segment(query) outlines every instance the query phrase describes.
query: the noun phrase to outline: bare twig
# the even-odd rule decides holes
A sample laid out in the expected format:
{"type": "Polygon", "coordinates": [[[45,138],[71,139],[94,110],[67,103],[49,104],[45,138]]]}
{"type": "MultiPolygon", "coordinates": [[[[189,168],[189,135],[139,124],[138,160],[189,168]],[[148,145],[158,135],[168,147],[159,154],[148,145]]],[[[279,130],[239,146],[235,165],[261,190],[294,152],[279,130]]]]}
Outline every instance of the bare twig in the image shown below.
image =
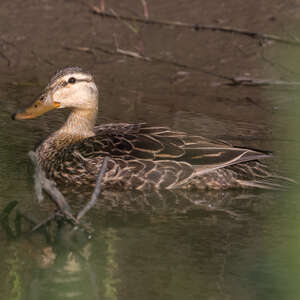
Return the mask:
{"type": "Polygon", "coordinates": [[[300,85],[300,82],[294,82],[275,80],[262,79],[258,79],[247,77],[233,77],[225,75],[212,72],[207,70],[184,64],[175,61],[165,60],[161,58],[146,56],[136,52],[120,49],[117,44],[116,50],[111,50],[100,47],[95,47],[96,50],[99,50],[107,54],[114,55],[121,55],[129,57],[138,59],[149,62],[157,62],[175,66],[181,68],[203,73],[208,75],[229,81],[226,85],[237,86],[260,86],[279,85],[296,86],[300,85]]]}
{"type": "Polygon", "coordinates": [[[149,57],[145,56],[142,55],[136,52],[132,51],[125,50],[118,48],[116,50],[117,53],[122,55],[131,57],[144,60],[147,61],[153,61],[153,59],[149,57]]]}
{"type": "Polygon", "coordinates": [[[146,0],[141,0],[142,6],[143,6],[144,14],[145,19],[149,19],[149,13],[148,6],[146,0]]]}
{"type": "Polygon", "coordinates": [[[77,220],[79,221],[91,208],[95,205],[99,195],[101,192],[101,187],[102,179],[106,170],[107,166],[108,157],[106,156],[103,160],[103,162],[98,176],[96,181],[96,185],[92,195],[91,199],[87,204],[79,213],[77,216],[77,220]]]}
{"type": "Polygon", "coordinates": [[[119,18],[119,16],[112,8],[111,10],[111,15],[115,16],[115,18],[119,20],[121,22],[125,24],[133,33],[138,34],[139,32],[140,31],[128,22],[125,20],[121,18],[119,18]]]}
{"type": "Polygon", "coordinates": [[[37,221],[32,218],[34,217],[30,216],[30,217],[26,215],[20,211],[18,209],[18,212],[24,220],[25,220],[30,224],[34,226],[37,224],[37,221]]]}
{"type": "Polygon", "coordinates": [[[94,54],[94,52],[91,48],[85,47],[76,47],[64,46],[63,48],[67,50],[73,50],[81,52],[91,53],[94,54]]]}
{"type": "Polygon", "coordinates": [[[41,227],[46,225],[54,219],[55,219],[55,218],[57,214],[55,213],[51,215],[47,218],[47,219],[34,226],[31,230],[32,232],[36,231],[41,228],[41,227]]]}
{"type": "Polygon", "coordinates": [[[290,45],[300,46],[300,41],[296,40],[288,39],[284,38],[274,35],[250,31],[242,29],[230,27],[223,27],[212,25],[197,24],[187,23],[175,21],[168,21],[149,19],[136,17],[117,15],[110,13],[101,11],[98,7],[92,5],[91,9],[93,13],[98,15],[104,17],[122,20],[133,22],[137,22],[146,24],[151,25],[156,25],[165,26],[186,28],[193,29],[196,31],[203,30],[217,31],[242,35],[245,35],[255,39],[268,40],[286,44],[292,44],[290,45]]]}
{"type": "Polygon", "coordinates": [[[227,84],[227,85],[231,85],[236,86],[234,85],[253,86],[260,86],[279,85],[284,85],[295,86],[300,85],[300,82],[292,82],[276,80],[261,79],[257,79],[248,77],[234,77],[233,79],[232,77],[232,82],[228,83],[227,84]]]}
{"type": "Polygon", "coordinates": [[[93,49],[86,47],[77,47],[63,46],[63,48],[69,51],[76,51],[81,52],[88,53],[93,55],[95,62],[97,59],[97,57],[93,49]]]}
{"type": "Polygon", "coordinates": [[[105,0],[101,0],[100,3],[100,9],[103,13],[105,10],[105,0]]]}
{"type": "Polygon", "coordinates": [[[2,52],[0,50],[0,55],[5,61],[6,59],[7,65],[9,68],[11,64],[11,63],[10,59],[2,52]]]}
{"type": "MultiPolygon", "coordinates": [[[[34,175],[34,183],[35,193],[37,197],[39,203],[41,203],[44,199],[44,197],[42,189],[42,179],[41,172],[38,172],[36,168],[34,175]]],[[[30,158],[32,159],[31,156],[30,158]]],[[[29,155],[30,157],[30,154],[29,155]]]]}
{"type": "Polygon", "coordinates": [[[194,71],[203,73],[219,78],[231,81],[232,82],[234,81],[233,78],[225,75],[219,74],[212,72],[199,68],[174,61],[167,60],[160,58],[145,56],[136,52],[125,50],[118,48],[115,50],[106,49],[98,46],[99,47],[95,47],[95,49],[111,55],[120,55],[138,59],[149,62],[156,62],[171,65],[185,69],[193,70],[194,71]]]}
{"type": "Polygon", "coordinates": [[[37,160],[37,158],[35,152],[31,151],[30,150],[29,155],[29,156],[35,167],[35,172],[37,173],[36,177],[39,181],[38,186],[38,190],[40,193],[41,187],[51,196],[50,198],[58,208],[60,210],[68,217],[70,217],[70,219],[75,219],[72,215],[70,206],[69,206],[61,192],[58,189],[54,181],[47,179],[37,160]]]}

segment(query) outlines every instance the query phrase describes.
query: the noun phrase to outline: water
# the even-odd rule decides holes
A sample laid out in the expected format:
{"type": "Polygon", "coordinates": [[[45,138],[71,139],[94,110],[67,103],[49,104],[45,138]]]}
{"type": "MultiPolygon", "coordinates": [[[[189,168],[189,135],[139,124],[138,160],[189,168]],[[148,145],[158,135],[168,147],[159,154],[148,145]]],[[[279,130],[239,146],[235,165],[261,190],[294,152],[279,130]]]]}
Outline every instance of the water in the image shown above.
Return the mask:
{"type": "Polygon", "coordinates": [[[282,227],[287,221],[286,211],[288,210],[286,202],[282,204],[282,196],[276,196],[268,194],[255,196],[256,205],[239,210],[239,218],[222,211],[218,212],[195,208],[175,213],[170,209],[152,212],[146,211],[131,212],[123,209],[101,210],[93,210],[88,219],[95,231],[90,241],[80,230],[75,231],[69,226],[58,226],[53,224],[48,233],[39,233],[28,235],[23,234],[18,240],[7,240],[3,234],[1,244],[3,259],[3,270],[10,270],[2,284],[2,292],[12,298],[16,293],[21,295],[15,299],[142,299],[196,299],[200,298],[211,299],[285,299],[288,294],[290,299],[294,299],[291,290],[289,262],[286,256],[287,247],[286,243],[289,238],[296,238],[290,231],[282,227]],[[268,200],[276,203],[267,205],[268,200]],[[265,207],[260,208],[262,201],[265,207]]]}
{"type": "MultiPolygon", "coordinates": [[[[34,193],[33,172],[27,153],[64,122],[67,112],[57,111],[27,122],[13,122],[10,118],[11,113],[31,102],[38,96],[55,70],[68,65],[79,65],[88,69],[94,74],[101,94],[98,123],[113,122],[146,122],[156,125],[162,125],[193,134],[223,139],[237,145],[274,151],[277,157],[272,163],[286,175],[296,179],[299,175],[298,94],[297,88],[275,87],[228,87],[222,79],[165,64],[152,63],[116,56],[110,56],[97,51],[93,54],[77,51],[67,52],[64,46],[95,48],[99,45],[114,49],[114,33],[121,48],[134,51],[142,47],[146,55],[172,60],[225,75],[261,78],[272,78],[296,81],[298,76],[297,48],[274,44],[260,43],[247,37],[213,32],[196,32],[133,24],[140,34],[135,33],[126,24],[93,16],[83,4],[43,1],[38,5],[4,1],[0,5],[2,33],[0,49],[10,60],[1,59],[0,96],[2,107],[0,114],[0,211],[15,201],[19,202],[9,216],[8,228],[2,225],[0,232],[0,254],[3,258],[0,273],[0,293],[4,299],[261,299],[299,299],[299,220],[298,189],[280,193],[271,191],[191,192],[161,192],[153,193],[104,191],[96,207],[83,219],[94,232],[91,239],[82,231],[60,223],[50,225],[47,230],[29,234],[30,226],[23,218],[19,227],[17,210],[39,223],[55,210],[49,200],[39,204],[34,193]],[[14,33],[7,24],[14,24],[14,33]],[[22,231],[14,238],[18,228],[22,231]]],[[[295,10],[296,2],[271,1],[244,3],[212,1],[205,3],[180,0],[148,3],[151,17],[197,23],[213,23],[284,35],[287,29],[297,33],[295,10]]],[[[142,14],[142,8],[138,1],[119,2],[111,0],[106,4],[123,14],[142,14]]],[[[85,194],[76,195],[69,190],[66,195],[74,211],[78,212],[90,198],[85,194]]]]}

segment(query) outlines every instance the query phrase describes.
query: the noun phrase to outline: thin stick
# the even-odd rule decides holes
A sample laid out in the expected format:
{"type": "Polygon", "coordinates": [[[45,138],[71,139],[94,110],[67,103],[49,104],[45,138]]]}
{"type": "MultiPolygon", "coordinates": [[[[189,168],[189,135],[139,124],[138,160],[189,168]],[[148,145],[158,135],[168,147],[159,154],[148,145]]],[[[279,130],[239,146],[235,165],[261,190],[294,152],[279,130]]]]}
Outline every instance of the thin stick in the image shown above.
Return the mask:
{"type": "Polygon", "coordinates": [[[29,223],[34,226],[37,224],[37,221],[32,219],[32,217],[29,217],[18,210],[18,212],[21,216],[21,217],[27,221],[29,223]]]}
{"type": "Polygon", "coordinates": [[[56,213],[55,213],[51,215],[47,218],[47,219],[38,224],[34,226],[31,230],[33,232],[37,230],[43,226],[47,225],[48,223],[54,219],[55,219],[56,215],[56,213]]]}
{"type": "Polygon", "coordinates": [[[250,31],[242,29],[230,27],[221,27],[213,25],[208,25],[187,23],[175,21],[168,21],[149,19],[119,15],[117,16],[111,13],[101,11],[98,7],[92,6],[91,9],[94,14],[104,17],[123,20],[142,23],[150,25],[155,25],[177,27],[193,29],[196,31],[203,30],[217,31],[242,35],[245,35],[256,39],[269,40],[281,43],[294,45],[296,46],[300,46],[300,41],[282,38],[278,36],[274,35],[250,31]]]}
{"type": "Polygon", "coordinates": [[[2,52],[0,50],[0,55],[5,61],[6,59],[7,65],[9,68],[11,66],[11,62],[9,58],[2,52]]]}
{"type": "Polygon", "coordinates": [[[35,172],[37,173],[36,177],[39,181],[39,185],[38,190],[39,192],[41,187],[51,196],[50,198],[61,211],[69,216],[72,216],[71,209],[64,197],[57,187],[54,181],[47,179],[37,160],[37,158],[35,152],[31,151],[28,154],[35,167],[35,172]]]}
{"type": "Polygon", "coordinates": [[[87,47],[77,47],[63,46],[63,48],[69,51],[75,51],[87,53],[92,55],[96,63],[97,60],[97,57],[93,49],[91,49],[87,47]]]}
{"type": "Polygon", "coordinates": [[[108,157],[106,156],[103,161],[99,174],[96,181],[96,185],[92,195],[91,199],[87,204],[79,213],[76,218],[78,221],[95,205],[99,195],[101,192],[101,187],[102,179],[106,170],[107,166],[108,157]]]}
{"type": "Polygon", "coordinates": [[[41,180],[42,182],[41,172],[35,171],[34,178],[34,185],[35,193],[37,197],[39,203],[40,203],[44,200],[44,196],[42,190],[42,185],[41,180]]]}
{"type": "Polygon", "coordinates": [[[110,10],[112,15],[114,15],[116,19],[117,19],[121,22],[125,24],[133,33],[138,34],[139,30],[140,29],[136,28],[128,22],[121,18],[119,18],[118,14],[112,9],[110,10]]]}
{"type": "Polygon", "coordinates": [[[101,47],[95,47],[96,50],[99,50],[107,54],[114,55],[120,55],[127,56],[133,58],[140,59],[144,61],[151,62],[157,62],[175,66],[180,68],[189,69],[197,72],[201,72],[215,77],[220,78],[234,82],[234,78],[225,75],[219,74],[212,72],[199,68],[198,68],[174,61],[166,60],[159,58],[147,56],[142,55],[136,52],[125,50],[118,48],[115,50],[105,49],[101,47]]]}
{"type": "Polygon", "coordinates": [[[144,14],[145,19],[149,19],[149,13],[148,6],[146,0],[141,0],[142,6],[143,6],[144,14]]]}
{"type": "Polygon", "coordinates": [[[101,0],[100,3],[100,9],[103,13],[105,10],[105,0],[101,0]]]}
{"type": "Polygon", "coordinates": [[[35,226],[31,231],[34,231],[45,225],[54,219],[57,215],[62,214],[68,220],[69,220],[75,224],[84,228],[86,232],[90,234],[90,230],[85,225],[80,223],[73,215],[70,207],[62,194],[56,186],[56,184],[54,181],[47,179],[37,160],[37,156],[36,156],[35,152],[31,151],[28,154],[35,167],[36,179],[40,182],[37,184],[38,188],[37,189],[38,193],[43,192],[39,189],[43,189],[47,193],[48,193],[50,197],[51,202],[52,200],[59,210],[60,211],[53,214],[45,220],[35,226]]]}
{"type": "Polygon", "coordinates": [[[292,82],[277,80],[259,79],[247,77],[234,77],[233,79],[232,77],[232,82],[227,84],[228,85],[233,85],[233,86],[237,85],[250,86],[260,86],[279,85],[286,85],[295,86],[300,85],[300,82],[292,82]]]}
{"type": "Polygon", "coordinates": [[[166,60],[160,58],[145,56],[139,53],[125,50],[118,48],[114,51],[113,50],[105,49],[101,47],[95,47],[96,50],[99,50],[107,54],[114,55],[121,55],[129,57],[138,59],[149,62],[157,62],[166,64],[202,73],[229,81],[226,85],[239,86],[258,86],[281,85],[296,86],[300,85],[300,82],[292,82],[276,80],[261,79],[257,79],[248,77],[233,77],[221,74],[216,73],[199,68],[174,61],[166,60]]]}

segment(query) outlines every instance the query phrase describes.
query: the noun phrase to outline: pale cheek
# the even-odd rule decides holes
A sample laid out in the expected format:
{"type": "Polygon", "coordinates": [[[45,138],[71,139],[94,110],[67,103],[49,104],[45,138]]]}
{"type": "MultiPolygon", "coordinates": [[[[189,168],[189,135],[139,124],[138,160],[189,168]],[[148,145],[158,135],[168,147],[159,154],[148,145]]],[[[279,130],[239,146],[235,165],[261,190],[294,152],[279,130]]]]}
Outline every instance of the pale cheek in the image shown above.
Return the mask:
{"type": "Polygon", "coordinates": [[[64,98],[65,96],[62,90],[61,89],[56,91],[53,93],[53,99],[54,101],[58,101],[64,98]]]}
{"type": "Polygon", "coordinates": [[[65,89],[62,89],[55,91],[53,95],[53,101],[57,101],[57,102],[61,103],[61,108],[70,106],[69,105],[68,100],[69,96],[69,92],[65,89]]]}
{"type": "Polygon", "coordinates": [[[96,86],[88,86],[84,84],[77,84],[75,85],[69,85],[63,88],[60,88],[53,92],[52,100],[60,103],[61,108],[71,107],[84,108],[84,109],[89,108],[93,108],[97,107],[98,97],[98,92],[96,86]]]}

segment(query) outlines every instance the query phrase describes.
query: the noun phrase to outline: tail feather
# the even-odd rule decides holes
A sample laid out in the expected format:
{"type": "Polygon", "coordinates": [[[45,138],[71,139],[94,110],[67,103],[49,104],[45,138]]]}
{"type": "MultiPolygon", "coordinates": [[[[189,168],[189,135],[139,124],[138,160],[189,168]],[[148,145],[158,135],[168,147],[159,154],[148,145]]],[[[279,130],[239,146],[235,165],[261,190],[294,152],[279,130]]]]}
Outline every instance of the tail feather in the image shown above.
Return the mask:
{"type": "Polygon", "coordinates": [[[236,182],[242,186],[246,187],[263,189],[274,190],[287,190],[289,186],[289,184],[297,184],[297,182],[289,178],[288,178],[281,176],[273,176],[275,177],[269,179],[249,180],[250,181],[237,179],[236,182]]]}

